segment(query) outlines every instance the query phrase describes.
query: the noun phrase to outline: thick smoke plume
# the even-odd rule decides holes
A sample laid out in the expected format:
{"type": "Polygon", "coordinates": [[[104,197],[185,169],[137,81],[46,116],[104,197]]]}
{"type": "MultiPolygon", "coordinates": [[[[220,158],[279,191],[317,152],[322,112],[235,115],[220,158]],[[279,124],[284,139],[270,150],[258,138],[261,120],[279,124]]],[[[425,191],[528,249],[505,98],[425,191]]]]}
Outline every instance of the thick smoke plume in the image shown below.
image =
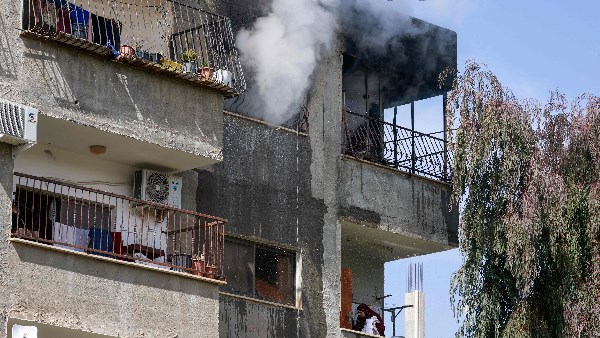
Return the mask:
{"type": "Polygon", "coordinates": [[[331,47],[337,21],[335,12],[339,4],[339,0],[274,0],[269,14],[258,19],[250,30],[243,30],[238,34],[237,42],[245,67],[249,68],[251,80],[249,95],[257,94],[263,117],[271,122],[278,123],[284,122],[296,112],[310,85],[310,78],[322,54],[331,47]]]}
{"type": "Polygon", "coordinates": [[[237,37],[237,45],[241,53],[243,63],[250,76],[250,82],[244,105],[251,107],[254,112],[270,122],[277,123],[285,122],[297,112],[311,84],[311,77],[322,55],[330,50],[337,27],[354,38],[357,45],[366,50],[378,50],[390,43],[401,34],[417,34],[410,18],[411,9],[407,1],[373,0],[273,0],[269,14],[258,19],[251,29],[240,31],[237,37]]]}

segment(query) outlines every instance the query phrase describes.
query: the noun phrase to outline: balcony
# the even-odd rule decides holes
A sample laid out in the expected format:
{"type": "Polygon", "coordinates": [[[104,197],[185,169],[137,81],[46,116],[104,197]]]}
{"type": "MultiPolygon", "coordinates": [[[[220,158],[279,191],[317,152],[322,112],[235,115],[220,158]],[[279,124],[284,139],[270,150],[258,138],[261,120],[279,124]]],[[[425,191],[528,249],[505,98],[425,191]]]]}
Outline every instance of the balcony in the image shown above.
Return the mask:
{"type": "Polygon", "coordinates": [[[13,238],[44,244],[59,248],[172,271],[184,272],[211,279],[224,280],[223,271],[224,231],[225,219],[207,215],[71,184],[60,181],[23,174],[15,173],[12,224],[11,234],[13,238]]]}
{"type": "MultiPolygon", "coordinates": [[[[381,119],[372,117],[367,114],[359,114],[345,109],[342,114],[343,142],[343,154],[371,162],[394,168],[408,173],[422,176],[439,181],[451,182],[451,170],[450,166],[452,155],[446,140],[446,131],[430,133],[423,133],[396,124],[396,114],[391,122],[381,119]]],[[[411,106],[414,116],[414,102],[411,106]]]]}
{"type": "Polygon", "coordinates": [[[244,92],[246,85],[244,75],[239,61],[229,18],[207,12],[199,8],[197,4],[170,0],[151,0],[101,1],[95,0],[84,2],[61,0],[24,0],[23,21],[23,34],[29,36],[53,41],[87,51],[121,63],[129,64],[153,72],[182,79],[198,85],[210,87],[222,92],[225,97],[234,97],[244,92]]]}

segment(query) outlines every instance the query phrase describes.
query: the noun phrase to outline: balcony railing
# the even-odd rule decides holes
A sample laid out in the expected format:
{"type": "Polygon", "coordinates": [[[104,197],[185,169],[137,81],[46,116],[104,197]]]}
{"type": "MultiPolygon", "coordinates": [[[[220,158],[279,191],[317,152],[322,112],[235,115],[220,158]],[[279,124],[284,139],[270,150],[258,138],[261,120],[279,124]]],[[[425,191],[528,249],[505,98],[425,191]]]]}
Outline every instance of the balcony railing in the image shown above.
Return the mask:
{"type": "Polygon", "coordinates": [[[215,279],[223,279],[224,225],[227,221],[220,218],[97,190],[55,180],[15,173],[14,178],[15,189],[13,203],[12,236],[15,237],[81,252],[183,272],[215,279]]]}
{"type": "Polygon", "coordinates": [[[345,110],[343,114],[343,153],[354,157],[381,164],[405,171],[412,174],[416,174],[441,181],[451,181],[451,174],[449,165],[452,155],[443,137],[444,132],[430,133],[423,133],[378,119],[345,110]]]}
{"type": "Polygon", "coordinates": [[[229,98],[244,92],[246,84],[235,45],[230,20],[226,17],[207,12],[199,8],[197,2],[166,0],[87,0],[83,1],[53,0],[24,0],[23,27],[25,34],[49,39],[108,57],[120,62],[128,63],[154,71],[170,75],[220,90],[229,98]]]}

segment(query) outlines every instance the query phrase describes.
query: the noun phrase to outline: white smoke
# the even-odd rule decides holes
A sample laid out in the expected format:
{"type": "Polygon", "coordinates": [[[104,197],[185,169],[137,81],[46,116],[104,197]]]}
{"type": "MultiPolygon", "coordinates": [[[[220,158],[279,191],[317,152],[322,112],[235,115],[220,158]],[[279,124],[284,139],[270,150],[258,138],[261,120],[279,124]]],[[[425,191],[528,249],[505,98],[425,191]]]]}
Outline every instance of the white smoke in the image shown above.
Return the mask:
{"type": "Polygon", "coordinates": [[[409,14],[413,12],[407,0],[273,0],[269,14],[258,19],[249,30],[241,30],[238,34],[236,44],[240,51],[243,64],[251,79],[247,95],[261,117],[273,123],[283,123],[296,114],[310,86],[313,73],[323,54],[330,51],[335,33],[337,27],[356,38],[356,43],[374,50],[379,49],[401,33],[414,34],[409,14]]]}
{"type": "Polygon", "coordinates": [[[258,95],[263,117],[271,122],[280,123],[285,121],[295,114],[311,83],[311,76],[321,57],[331,46],[337,22],[335,13],[340,0],[274,0],[269,14],[258,19],[250,30],[241,30],[237,37],[237,44],[245,67],[249,69],[252,80],[251,85],[258,95]]]}

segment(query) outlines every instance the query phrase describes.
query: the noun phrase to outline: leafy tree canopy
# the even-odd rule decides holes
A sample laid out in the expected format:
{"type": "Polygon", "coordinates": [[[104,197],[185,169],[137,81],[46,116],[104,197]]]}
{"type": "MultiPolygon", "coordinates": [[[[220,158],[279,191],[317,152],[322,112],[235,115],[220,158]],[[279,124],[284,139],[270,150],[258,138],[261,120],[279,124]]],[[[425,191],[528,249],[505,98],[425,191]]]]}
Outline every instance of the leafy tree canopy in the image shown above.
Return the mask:
{"type": "Polygon", "coordinates": [[[448,124],[457,128],[453,140],[453,203],[461,206],[459,238],[464,263],[452,277],[451,294],[454,314],[462,322],[456,337],[600,337],[600,96],[582,95],[569,104],[563,94],[554,91],[546,105],[533,100],[518,100],[490,71],[474,62],[468,62],[464,72],[455,76],[454,86],[448,97],[448,124]]]}

